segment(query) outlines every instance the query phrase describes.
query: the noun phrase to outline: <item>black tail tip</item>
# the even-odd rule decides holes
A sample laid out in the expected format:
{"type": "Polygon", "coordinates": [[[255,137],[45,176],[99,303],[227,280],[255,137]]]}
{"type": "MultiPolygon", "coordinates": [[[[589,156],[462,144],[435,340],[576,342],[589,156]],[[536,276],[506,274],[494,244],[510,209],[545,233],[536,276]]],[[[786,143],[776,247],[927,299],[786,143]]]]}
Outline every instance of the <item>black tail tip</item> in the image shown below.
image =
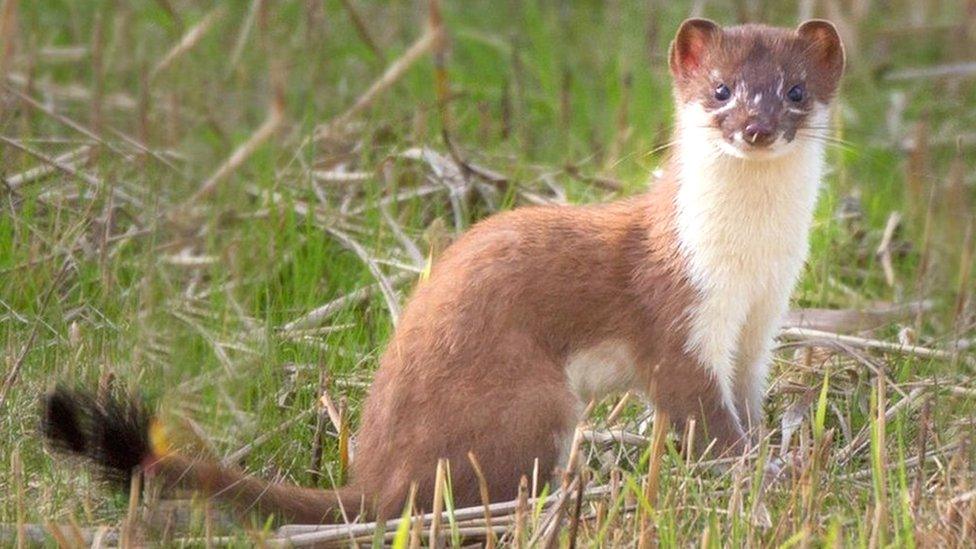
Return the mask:
{"type": "Polygon", "coordinates": [[[43,404],[42,431],[45,439],[49,441],[53,447],[60,450],[80,454],[87,453],[89,440],[88,427],[91,423],[90,413],[93,408],[93,403],[89,395],[77,391],[73,392],[61,387],[57,388],[45,395],[43,404]]]}
{"type": "Polygon", "coordinates": [[[89,392],[57,387],[43,398],[42,433],[54,449],[84,456],[97,465],[101,472],[108,480],[127,482],[135,469],[152,453],[149,437],[149,429],[152,413],[139,398],[111,394],[98,399],[89,392]]]}

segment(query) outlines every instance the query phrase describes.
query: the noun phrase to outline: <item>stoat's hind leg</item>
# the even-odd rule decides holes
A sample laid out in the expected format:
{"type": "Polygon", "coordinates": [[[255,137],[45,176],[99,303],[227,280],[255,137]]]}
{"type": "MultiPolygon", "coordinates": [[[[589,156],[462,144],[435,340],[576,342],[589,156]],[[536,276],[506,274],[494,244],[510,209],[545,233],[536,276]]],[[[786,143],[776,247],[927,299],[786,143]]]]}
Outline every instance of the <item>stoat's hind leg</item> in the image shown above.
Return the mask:
{"type": "Polygon", "coordinates": [[[550,480],[552,470],[559,465],[561,445],[578,420],[579,406],[559,365],[524,335],[500,337],[488,348],[455,361],[444,361],[442,356],[420,356],[431,367],[419,374],[409,374],[407,369],[387,370],[369,398],[368,415],[359,434],[353,476],[368,492],[377,494],[378,515],[385,517],[400,516],[412,483],[417,483],[416,504],[427,512],[432,509],[437,461],[440,457],[449,460],[453,500],[457,507],[480,505],[479,479],[468,456],[470,451],[477,458],[492,501],[515,500],[522,475],[531,478],[538,461],[539,488],[550,480]]]}

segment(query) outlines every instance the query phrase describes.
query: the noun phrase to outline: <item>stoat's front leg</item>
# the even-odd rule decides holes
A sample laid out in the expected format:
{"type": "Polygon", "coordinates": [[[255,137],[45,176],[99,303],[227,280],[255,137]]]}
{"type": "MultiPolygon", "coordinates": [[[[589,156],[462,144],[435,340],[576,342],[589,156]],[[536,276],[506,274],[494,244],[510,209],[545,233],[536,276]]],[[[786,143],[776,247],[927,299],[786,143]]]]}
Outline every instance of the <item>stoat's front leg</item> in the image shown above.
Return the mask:
{"type": "Polygon", "coordinates": [[[684,434],[690,420],[694,419],[696,427],[694,454],[702,454],[710,445],[709,458],[740,456],[748,444],[747,436],[735,410],[717,379],[712,367],[703,366],[696,360],[688,358],[671,361],[656,367],[647,393],[656,409],[667,413],[678,435],[684,434]]]}
{"type": "Polygon", "coordinates": [[[771,362],[771,351],[775,334],[781,323],[789,299],[779,296],[767,296],[751,307],[743,326],[734,359],[733,396],[738,415],[744,427],[750,432],[753,441],[757,442],[762,430],[764,419],[762,408],[771,362]]]}

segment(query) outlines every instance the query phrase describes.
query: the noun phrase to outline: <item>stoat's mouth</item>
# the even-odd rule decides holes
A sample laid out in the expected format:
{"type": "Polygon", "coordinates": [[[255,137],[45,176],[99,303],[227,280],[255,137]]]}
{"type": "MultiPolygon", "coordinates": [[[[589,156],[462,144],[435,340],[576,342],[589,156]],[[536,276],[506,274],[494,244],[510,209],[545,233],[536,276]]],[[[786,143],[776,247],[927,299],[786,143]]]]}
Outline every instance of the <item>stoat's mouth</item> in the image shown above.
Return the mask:
{"type": "Polygon", "coordinates": [[[740,132],[736,132],[730,139],[723,138],[717,140],[718,149],[724,154],[735,158],[759,161],[769,160],[781,157],[788,153],[793,148],[794,142],[781,135],[768,145],[762,146],[756,146],[749,143],[745,140],[740,132]]]}

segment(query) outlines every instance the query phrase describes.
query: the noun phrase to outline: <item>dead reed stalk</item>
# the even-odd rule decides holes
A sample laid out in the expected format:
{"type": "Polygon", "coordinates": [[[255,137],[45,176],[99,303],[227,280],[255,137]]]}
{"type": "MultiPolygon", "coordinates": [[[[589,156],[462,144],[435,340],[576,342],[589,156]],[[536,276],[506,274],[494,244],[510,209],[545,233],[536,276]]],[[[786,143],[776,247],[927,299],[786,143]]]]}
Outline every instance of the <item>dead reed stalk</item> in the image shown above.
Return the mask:
{"type": "Polygon", "coordinates": [[[643,495],[643,505],[640,505],[640,533],[638,543],[639,549],[645,549],[657,546],[651,514],[657,510],[658,504],[658,492],[660,480],[661,466],[663,458],[666,437],[670,427],[670,421],[667,413],[660,409],[656,409],[653,423],[647,475],[643,495]]]}

